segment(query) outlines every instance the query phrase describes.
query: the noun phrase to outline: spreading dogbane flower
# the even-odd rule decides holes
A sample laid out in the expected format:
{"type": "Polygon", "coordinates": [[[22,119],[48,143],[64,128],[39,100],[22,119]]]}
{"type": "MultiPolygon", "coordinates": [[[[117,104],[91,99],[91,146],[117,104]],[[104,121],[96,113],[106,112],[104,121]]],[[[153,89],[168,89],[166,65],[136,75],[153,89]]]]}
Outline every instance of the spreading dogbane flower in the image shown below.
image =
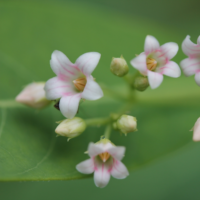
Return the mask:
{"type": "Polygon", "coordinates": [[[198,86],[200,86],[200,35],[197,40],[197,44],[195,44],[190,40],[190,36],[186,36],[186,37],[182,44],[182,48],[183,52],[190,58],[183,59],[180,64],[183,71],[186,76],[190,76],[195,74],[195,80],[198,86]]]}
{"type": "Polygon", "coordinates": [[[166,43],[160,47],[159,43],[155,37],[148,35],[145,40],[144,51],[139,55],[131,61],[131,65],[138,70],[139,70],[142,75],[147,76],[148,76],[148,80],[151,88],[154,89],[156,88],[162,83],[163,79],[163,74],[172,77],[176,78],[180,76],[181,72],[179,66],[174,62],[169,60],[171,59],[177,54],[178,50],[178,46],[177,44],[173,42],[166,43]]]}
{"type": "Polygon", "coordinates": [[[121,146],[116,146],[110,142],[111,141],[107,139],[103,139],[96,143],[90,143],[88,149],[88,153],[90,157],[90,159],[88,159],[82,162],[76,166],[76,169],[80,172],[84,174],[89,174],[94,172],[94,181],[96,186],[101,188],[105,187],[108,183],[110,179],[110,175],[111,175],[115,178],[119,179],[123,179],[127,177],[129,173],[126,167],[121,161],[124,155],[125,151],[125,147],[121,146]]]}
{"type": "Polygon", "coordinates": [[[74,65],[61,51],[55,50],[52,54],[50,62],[51,67],[53,71],[57,76],[48,80],[45,85],[45,90],[47,99],[52,100],[61,98],[59,103],[59,107],[61,112],[65,117],[69,118],[73,118],[77,112],[79,104],[81,98],[89,100],[96,100],[102,97],[103,93],[100,87],[94,80],[91,74],[97,65],[100,58],[100,54],[96,52],[92,52],[86,53],[82,55],[78,58],[74,65]]]}

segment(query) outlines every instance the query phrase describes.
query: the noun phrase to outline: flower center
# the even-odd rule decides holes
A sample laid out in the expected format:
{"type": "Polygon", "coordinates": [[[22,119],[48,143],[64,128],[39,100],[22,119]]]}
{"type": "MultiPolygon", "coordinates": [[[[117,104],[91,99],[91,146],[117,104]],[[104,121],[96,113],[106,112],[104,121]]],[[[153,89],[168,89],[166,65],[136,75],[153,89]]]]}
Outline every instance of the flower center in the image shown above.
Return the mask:
{"type": "Polygon", "coordinates": [[[147,58],[146,60],[147,68],[152,71],[156,69],[157,65],[157,61],[155,59],[151,58],[147,58]]]}
{"type": "Polygon", "coordinates": [[[99,154],[99,156],[103,162],[105,162],[109,159],[110,155],[108,152],[104,152],[104,153],[99,154]]]}
{"type": "Polygon", "coordinates": [[[87,82],[87,79],[84,77],[80,77],[82,78],[79,78],[75,80],[73,80],[73,83],[77,90],[81,91],[81,93],[84,89],[87,82]]]}

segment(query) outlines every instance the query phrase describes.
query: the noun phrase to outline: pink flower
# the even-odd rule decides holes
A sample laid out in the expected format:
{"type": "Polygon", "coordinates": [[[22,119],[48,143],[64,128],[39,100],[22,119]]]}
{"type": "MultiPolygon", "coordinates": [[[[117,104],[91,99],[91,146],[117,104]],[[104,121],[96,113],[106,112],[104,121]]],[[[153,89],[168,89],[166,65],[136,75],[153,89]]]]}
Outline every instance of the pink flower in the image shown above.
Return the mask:
{"type": "Polygon", "coordinates": [[[166,43],[160,47],[159,43],[155,37],[148,35],[145,40],[145,44],[144,48],[145,52],[143,52],[138,56],[132,60],[131,61],[131,65],[138,70],[139,70],[142,75],[147,76],[148,76],[148,80],[151,87],[153,89],[157,88],[162,82],[163,80],[163,74],[172,77],[176,78],[180,76],[181,72],[179,66],[174,62],[169,60],[171,59],[176,55],[178,50],[178,46],[177,44],[172,42],[166,43]]]}
{"type": "Polygon", "coordinates": [[[90,159],[84,161],[77,165],[76,168],[78,171],[84,174],[89,174],[94,172],[94,181],[96,186],[101,188],[105,187],[108,183],[110,179],[110,175],[111,175],[115,178],[119,179],[123,179],[127,177],[129,173],[125,165],[120,161],[123,157],[125,152],[125,147],[121,146],[114,146],[110,141],[106,139],[102,139],[101,141],[95,144],[94,143],[90,143],[88,149],[88,153],[90,157],[90,159]]]}
{"type": "Polygon", "coordinates": [[[182,48],[183,52],[190,58],[183,59],[180,64],[183,71],[186,76],[190,76],[195,74],[195,80],[198,86],[200,86],[200,35],[197,40],[197,44],[195,44],[190,40],[190,36],[186,36],[186,37],[182,44],[182,48]]]}
{"type": "Polygon", "coordinates": [[[55,50],[52,54],[50,62],[51,67],[53,71],[57,76],[48,80],[45,85],[46,98],[50,100],[60,99],[59,107],[61,112],[65,117],[69,118],[73,118],[76,114],[79,106],[79,102],[81,98],[89,100],[96,100],[102,97],[103,93],[100,87],[94,80],[91,74],[97,65],[100,58],[100,54],[96,52],[92,52],[86,53],[82,55],[76,60],[75,64],[71,63],[71,62],[61,51],[55,50]]]}

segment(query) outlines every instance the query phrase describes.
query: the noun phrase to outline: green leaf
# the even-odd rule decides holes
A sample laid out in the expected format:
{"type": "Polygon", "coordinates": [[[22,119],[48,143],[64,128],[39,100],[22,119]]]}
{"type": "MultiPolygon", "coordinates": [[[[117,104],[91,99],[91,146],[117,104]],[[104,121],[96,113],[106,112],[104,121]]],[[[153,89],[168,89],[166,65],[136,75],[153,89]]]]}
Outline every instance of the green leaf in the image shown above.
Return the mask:
{"type": "MultiPolygon", "coordinates": [[[[102,12],[96,8],[62,3],[20,2],[0,2],[1,34],[2,39],[0,49],[0,63],[1,69],[0,78],[1,82],[0,87],[1,94],[0,101],[0,181],[40,180],[63,180],[89,177],[76,172],[75,165],[88,158],[85,152],[90,141],[97,142],[104,131],[104,127],[89,127],[81,136],[67,142],[67,138],[57,137],[54,131],[57,125],[55,122],[65,118],[52,106],[41,111],[37,111],[20,105],[12,101],[25,85],[33,81],[45,81],[55,76],[49,66],[50,54],[56,49],[60,50],[66,54],[71,61],[75,61],[77,57],[86,52],[97,51],[102,54],[101,61],[93,74],[97,81],[107,85],[123,94],[126,92],[125,85],[121,79],[112,75],[109,70],[111,58],[123,55],[128,62],[136,55],[143,51],[145,34],[151,34],[157,37],[161,44],[170,41],[181,42],[183,37],[179,31],[150,22],[132,18],[128,16],[121,16],[117,13],[102,12]]],[[[114,131],[111,136],[111,141],[117,145],[123,145],[127,147],[126,154],[123,161],[130,170],[135,170],[156,159],[183,146],[191,141],[192,134],[190,130],[199,115],[198,108],[199,89],[195,84],[193,78],[187,79],[183,77],[176,79],[166,78],[158,89],[154,90],[149,89],[142,93],[137,92],[137,103],[133,107],[130,114],[138,118],[138,132],[128,134],[126,137],[114,131]]],[[[113,99],[107,95],[100,100],[92,102],[85,102],[81,104],[78,116],[84,118],[105,117],[112,112],[116,112],[125,102],[113,99]]],[[[177,62],[184,58],[180,53],[176,58],[177,62]]],[[[130,71],[134,71],[130,66],[130,71]]]]}

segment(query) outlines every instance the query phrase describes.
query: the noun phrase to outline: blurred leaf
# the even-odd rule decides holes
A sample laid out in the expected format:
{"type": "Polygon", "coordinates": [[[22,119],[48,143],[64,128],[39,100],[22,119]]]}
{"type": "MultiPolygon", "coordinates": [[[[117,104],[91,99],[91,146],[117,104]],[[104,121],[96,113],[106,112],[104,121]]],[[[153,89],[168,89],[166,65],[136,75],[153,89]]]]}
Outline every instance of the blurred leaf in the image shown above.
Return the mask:
{"type": "MultiPolygon", "coordinates": [[[[0,100],[0,181],[30,180],[62,180],[88,177],[77,172],[74,166],[88,157],[84,153],[87,149],[88,142],[97,142],[104,131],[104,127],[89,128],[79,137],[68,141],[63,137],[56,138],[54,131],[56,127],[56,122],[64,118],[59,112],[51,107],[42,111],[38,111],[15,104],[11,101],[20,91],[23,86],[33,81],[47,80],[54,76],[49,66],[50,54],[56,49],[61,50],[73,61],[84,52],[95,51],[101,52],[102,58],[97,68],[93,74],[97,81],[107,84],[120,92],[124,91],[124,84],[121,79],[112,75],[109,71],[109,66],[112,56],[118,56],[122,54],[128,61],[143,50],[144,40],[147,33],[154,35],[159,39],[161,44],[170,41],[180,41],[179,32],[168,27],[161,27],[151,22],[120,15],[116,13],[110,13],[90,7],[61,3],[49,3],[10,1],[0,3],[0,22],[1,32],[0,61],[1,70],[0,77],[1,82],[0,87],[1,94],[0,100]]],[[[112,133],[111,140],[117,145],[123,145],[127,147],[126,155],[123,161],[130,170],[134,170],[165,154],[173,151],[189,142],[191,138],[190,130],[199,115],[197,110],[199,94],[193,79],[186,79],[182,77],[178,79],[166,79],[161,86],[156,90],[149,89],[143,93],[138,93],[138,103],[131,109],[131,114],[137,117],[138,123],[138,132],[130,134],[126,137],[116,132],[112,133]]],[[[93,102],[86,102],[82,104],[78,115],[83,118],[104,117],[115,111],[126,102],[113,101],[107,96],[101,100],[93,102]]],[[[183,57],[179,54],[176,59],[180,61],[183,57]]]]}

